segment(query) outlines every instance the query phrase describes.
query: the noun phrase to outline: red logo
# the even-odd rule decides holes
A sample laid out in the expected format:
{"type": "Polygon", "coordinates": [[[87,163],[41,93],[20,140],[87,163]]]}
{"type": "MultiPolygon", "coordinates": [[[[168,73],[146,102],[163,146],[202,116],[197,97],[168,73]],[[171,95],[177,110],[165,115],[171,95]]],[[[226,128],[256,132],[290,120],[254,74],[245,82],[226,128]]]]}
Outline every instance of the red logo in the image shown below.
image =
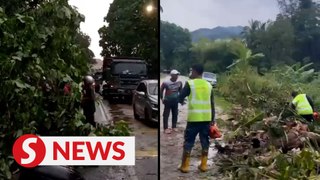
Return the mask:
{"type": "Polygon", "coordinates": [[[19,164],[24,167],[30,168],[38,166],[43,160],[45,156],[46,152],[45,144],[44,143],[38,136],[31,134],[27,134],[19,137],[15,142],[13,148],[13,154],[15,161],[19,164]]]}

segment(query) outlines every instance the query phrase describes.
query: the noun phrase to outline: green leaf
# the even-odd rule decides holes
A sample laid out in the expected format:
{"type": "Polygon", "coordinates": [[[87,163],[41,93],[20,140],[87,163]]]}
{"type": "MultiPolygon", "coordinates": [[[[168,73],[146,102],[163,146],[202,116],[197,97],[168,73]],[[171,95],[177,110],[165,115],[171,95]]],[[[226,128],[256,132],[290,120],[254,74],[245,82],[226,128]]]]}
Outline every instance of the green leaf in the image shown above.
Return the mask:
{"type": "Polygon", "coordinates": [[[38,70],[43,73],[44,73],[44,72],[43,68],[39,65],[34,66],[38,69],[36,70],[38,70]]]}
{"type": "Polygon", "coordinates": [[[65,109],[60,113],[59,118],[60,118],[65,114],[66,110],[65,109]]]}
{"type": "Polygon", "coordinates": [[[38,123],[35,121],[33,121],[29,123],[29,127],[30,125],[31,127],[36,125],[38,123]]]}
{"type": "Polygon", "coordinates": [[[80,120],[78,120],[75,122],[75,126],[78,127],[82,126],[83,124],[84,123],[80,120]]]}
{"type": "Polygon", "coordinates": [[[39,34],[38,36],[42,39],[46,39],[47,37],[47,35],[43,34],[39,34]]]}
{"type": "Polygon", "coordinates": [[[265,57],[264,54],[260,53],[256,53],[258,54],[254,54],[253,56],[250,56],[254,59],[262,58],[265,57]]]}
{"type": "Polygon", "coordinates": [[[19,136],[23,135],[23,131],[24,130],[20,129],[16,132],[16,137],[21,137],[19,136]]]}
{"type": "Polygon", "coordinates": [[[93,132],[89,132],[91,133],[87,136],[95,136],[97,135],[93,132]]]}
{"type": "Polygon", "coordinates": [[[62,10],[67,18],[70,19],[71,19],[71,13],[70,9],[65,6],[62,8],[62,10]]]}
{"type": "Polygon", "coordinates": [[[264,116],[264,113],[262,112],[260,113],[256,116],[243,125],[243,126],[248,127],[249,127],[253,124],[259,121],[262,121],[264,116]]]}
{"type": "Polygon", "coordinates": [[[17,18],[21,23],[25,23],[24,16],[25,18],[25,16],[18,14],[16,14],[17,18]]]}
{"type": "Polygon", "coordinates": [[[16,80],[13,82],[17,85],[16,86],[23,89],[24,88],[26,88],[25,82],[24,84],[21,80],[16,80]]]}
{"type": "Polygon", "coordinates": [[[20,61],[23,59],[19,56],[12,56],[12,59],[20,61]]]}
{"type": "Polygon", "coordinates": [[[45,127],[48,129],[50,129],[52,124],[50,120],[48,118],[44,123],[45,127]]]}
{"type": "Polygon", "coordinates": [[[6,171],[6,178],[11,179],[12,177],[11,171],[10,170],[8,166],[7,167],[5,173],[6,171]]]}
{"type": "Polygon", "coordinates": [[[6,20],[5,18],[0,18],[0,24],[4,23],[6,20]]]}
{"type": "Polygon", "coordinates": [[[69,77],[71,76],[66,76],[68,77],[64,77],[63,80],[64,81],[69,81],[73,80],[69,77]]]}

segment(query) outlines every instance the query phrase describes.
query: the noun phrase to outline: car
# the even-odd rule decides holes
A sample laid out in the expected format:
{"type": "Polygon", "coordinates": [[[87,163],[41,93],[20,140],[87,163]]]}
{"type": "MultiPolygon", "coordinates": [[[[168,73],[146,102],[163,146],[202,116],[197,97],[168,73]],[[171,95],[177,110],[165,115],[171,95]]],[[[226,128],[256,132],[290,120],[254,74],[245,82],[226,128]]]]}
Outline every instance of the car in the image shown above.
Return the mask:
{"type": "Polygon", "coordinates": [[[204,72],[202,78],[206,80],[214,87],[216,87],[217,83],[217,81],[216,74],[209,72],[204,72]]]}
{"type": "Polygon", "coordinates": [[[142,80],[137,87],[133,94],[133,98],[132,103],[134,118],[138,120],[141,118],[146,119],[144,120],[156,123],[157,123],[159,118],[158,111],[159,113],[158,94],[158,89],[159,85],[158,84],[158,80],[142,80]]]}

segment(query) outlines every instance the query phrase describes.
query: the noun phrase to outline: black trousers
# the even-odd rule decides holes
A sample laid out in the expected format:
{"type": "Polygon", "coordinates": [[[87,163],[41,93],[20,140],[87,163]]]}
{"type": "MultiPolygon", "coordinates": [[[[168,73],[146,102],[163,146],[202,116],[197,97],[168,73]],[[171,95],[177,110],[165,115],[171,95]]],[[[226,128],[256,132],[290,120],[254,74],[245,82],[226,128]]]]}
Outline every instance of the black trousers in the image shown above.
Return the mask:
{"type": "Polygon", "coordinates": [[[86,113],[84,114],[86,118],[86,121],[90,123],[91,125],[95,127],[96,125],[94,115],[94,113],[86,113]]]}
{"type": "Polygon", "coordinates": [[[178,101],[165,101],[164,103],[163,120],[163,128],[166,129],[168,128],[168,121],[170,113],[171,110],[172,114],[172,128],[176,128],[177,121],[178,115],[178,101]]]}
{"type": "Polygon", "coordinates": [[[314,120],[313,114],[309,115],[300,115],[309,122],[313,122],[314,120]]]}
{"type": "Polygon", "coordinates": [[[212,122],[208,121],[210,122],[188,122],[187,125],[185,132],[184,139],[184,150],[190,153],[194,145],[196,137],[199,133],[200,142],[202,147],[202,150],[207,152],[209,148],[210,144],[209,134],[210,128],[210,123],[212,122]]]}
{"type": "Polygon", "coordinates": [[[88,101],[90,102],[83,103],[83,111],[86,118],[86,121],[93,125],[95,128],[95,120],[94,116],[96,108],[95,110],[95,102],[93,101],[88,101]]]}

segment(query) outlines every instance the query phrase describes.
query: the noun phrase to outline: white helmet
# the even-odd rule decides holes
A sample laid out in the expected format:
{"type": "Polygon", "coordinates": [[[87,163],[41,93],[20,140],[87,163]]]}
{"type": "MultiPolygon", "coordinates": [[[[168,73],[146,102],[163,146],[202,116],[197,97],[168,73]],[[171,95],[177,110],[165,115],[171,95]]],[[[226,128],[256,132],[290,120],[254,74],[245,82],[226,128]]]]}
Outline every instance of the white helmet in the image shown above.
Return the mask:
{"type": "Polygon", "coordinates": [[[84,80],[85,83],[89,84],[93,84],[94,82],[94,81],[93,77],[88,75],[89,76],[85,76],[83,80],[84,80]]]}

